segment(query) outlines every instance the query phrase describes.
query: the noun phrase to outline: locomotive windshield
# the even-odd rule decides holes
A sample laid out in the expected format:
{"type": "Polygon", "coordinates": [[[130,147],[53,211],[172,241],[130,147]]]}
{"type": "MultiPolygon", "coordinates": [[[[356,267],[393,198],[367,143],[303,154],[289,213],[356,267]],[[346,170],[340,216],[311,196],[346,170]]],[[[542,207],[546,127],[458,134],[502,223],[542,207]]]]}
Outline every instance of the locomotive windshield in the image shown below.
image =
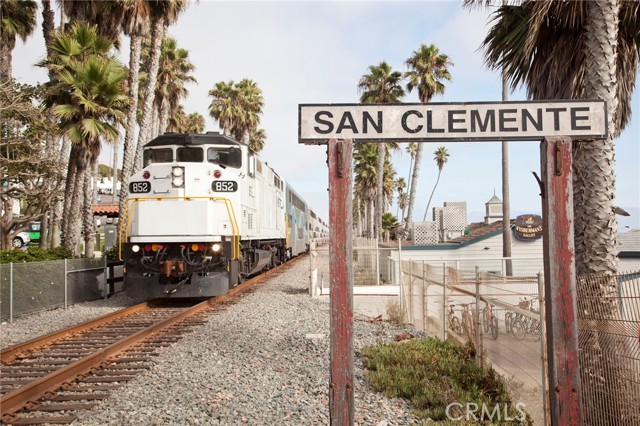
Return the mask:
{"type": "Polygon", "coordinates": [[[210,147],[207,151],[207,161],[211,163],[218,164],[225,167],[240,168],[242,165],[242,156],[240,148],[230,147],[210,147]]]}
{"type": "Polygon", "coordinates": [[[143,155],[144,167],[154,163],[168,163],[173,161],[173,150],[170,148],[163,148],[161,149],[146,149],[143,155]]]}
{"type": "Polygon", "coordinates": [[[202,148],[196,147],[179,147],[176,152],[177,156],[177,162],[196,162],[200,163],[203,162],[203,152],[202,148]]]}

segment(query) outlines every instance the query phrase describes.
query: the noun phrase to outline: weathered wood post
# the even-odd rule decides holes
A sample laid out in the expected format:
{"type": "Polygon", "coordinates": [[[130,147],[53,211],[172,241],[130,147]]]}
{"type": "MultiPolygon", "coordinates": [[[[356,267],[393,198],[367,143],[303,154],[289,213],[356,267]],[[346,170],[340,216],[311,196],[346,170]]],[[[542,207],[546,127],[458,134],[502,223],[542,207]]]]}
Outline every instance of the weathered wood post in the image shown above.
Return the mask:
{"type": "Polygon", "coordinates": [[[541,144],[541,165],[543,228],[545,303],[549,398],[551,426],[579,426],[581,422],[581,410],[580,399],[581,387],[578,352],[578,335],[576,321],[576,286],[573,209],[572,162],[572,142],[570,137],[546,137],[541,144]]]}
{"type": "Polygon", "coordinates": [[[331,365],[329,397],[330,411],[330,425],[335,426],[354,425],[353,358],[353,346],[352,327],[353,313],[352,258],[352,140],[339,141],[332,138],[328,143],[329,159],[329,191],[330,205],[329,209],[330,231],[329,247],[330,257],[330,329],[331,335],[330,339],[331,365]]]}

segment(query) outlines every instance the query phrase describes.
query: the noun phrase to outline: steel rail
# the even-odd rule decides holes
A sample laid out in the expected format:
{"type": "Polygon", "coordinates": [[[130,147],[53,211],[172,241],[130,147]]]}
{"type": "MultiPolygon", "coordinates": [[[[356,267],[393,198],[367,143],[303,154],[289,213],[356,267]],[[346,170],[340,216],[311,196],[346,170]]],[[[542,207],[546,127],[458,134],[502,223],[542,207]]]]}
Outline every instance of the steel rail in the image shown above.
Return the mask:
{"type": "MultiPolygon", "coordinates": [[[[132,346],[141,342],[162,329],[167,328],[190,316],[194,315],[205,309],[218,305],[239,294],[268,277],[293,264],[304,256],[299,256],[235,287],[225,295],[212,298],[204,301],[148,328],[140,331],[108,346],[84,358],[78,360],[66,366],[24,386],[0,398],[1,418],[11,416],[30,402],[37,400],[49,392],[53,392],[59,389],[62,385],[90,372],[93,368],[115,357],[132,346]]],[[[130,313],[149,307],[152,302],[147,302],[124,310],[130,313]]],[[[27,342],[35,347],[41,346],[45,338],[40,338],[27,342]]],[[[60,337],[70,333],[68,329],[45,336],[51,341],[50,336],[55,335],[60,337]]],[[[105,316],[93,321],[104,321],[105,316]]],[[[71,329],[79,328],[88,323],[84,323],[78,326],[71,329]]],[[[6,349],[8,351],[14,347],[6,349]]]]}
{"type": "Polygon", "coordinates": [[[49,344],[63,337],[79,333],[115,320],[127,315],[147,310],[153,305],[153,301],[148,301],[113,313],[107,314],[101,317],[81,323],[71,327],[38,337],[23,343],[18,344],[5,348],[0,351],[0,361],[5,364],[10,364],[16,359],[19,354],[31,351],[35,349],[49,344]]]}

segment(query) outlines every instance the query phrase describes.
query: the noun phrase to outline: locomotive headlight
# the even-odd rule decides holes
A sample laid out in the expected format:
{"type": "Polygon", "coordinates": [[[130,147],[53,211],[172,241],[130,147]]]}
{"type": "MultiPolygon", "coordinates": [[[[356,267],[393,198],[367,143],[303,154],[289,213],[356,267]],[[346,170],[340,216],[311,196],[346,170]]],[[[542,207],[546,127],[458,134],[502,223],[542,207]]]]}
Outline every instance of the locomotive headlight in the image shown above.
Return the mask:
{"type": "Polygon", "coordinates": [[[221,252],[220,251],[222,247],[221,244],[217,243],[213,243],[211,246],[211,250],[215,253],[221,252]]]}
{"type": "Polygon", "coordinates": [[[173,186],[176,187],[182,187],[184,183],[184,181],[182,177],[180,176],[174,176],[172,182],[173,186]]]}
{"type": "Polygon", "coordinates": [[[177,177],[179,176],[183,176],[184,172],[184,169],[181,167],[174,167],[173,166],[172,171],[173,176],[177,177]]]}
{"type": "Polygon", "coordinates": [[[131,247],[132,252],[137,253],[140,251],[140,246],[136,244],[131,247]]]}

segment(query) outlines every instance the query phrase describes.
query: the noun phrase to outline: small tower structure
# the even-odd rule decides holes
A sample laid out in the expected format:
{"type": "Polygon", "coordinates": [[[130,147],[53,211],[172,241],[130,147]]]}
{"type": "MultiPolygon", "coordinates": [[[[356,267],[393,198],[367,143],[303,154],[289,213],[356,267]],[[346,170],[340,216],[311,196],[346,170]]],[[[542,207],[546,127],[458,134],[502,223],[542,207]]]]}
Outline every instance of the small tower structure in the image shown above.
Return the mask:
{"type": "Polygon", "coordinates": [[[503,204],[501,199],[497,197],[494,189],[494,194],[492,198],[486,203],[485,202],[486,209],[485,224],[490,224],[502,220],[503,218],[502,204],[503,204]]]}

